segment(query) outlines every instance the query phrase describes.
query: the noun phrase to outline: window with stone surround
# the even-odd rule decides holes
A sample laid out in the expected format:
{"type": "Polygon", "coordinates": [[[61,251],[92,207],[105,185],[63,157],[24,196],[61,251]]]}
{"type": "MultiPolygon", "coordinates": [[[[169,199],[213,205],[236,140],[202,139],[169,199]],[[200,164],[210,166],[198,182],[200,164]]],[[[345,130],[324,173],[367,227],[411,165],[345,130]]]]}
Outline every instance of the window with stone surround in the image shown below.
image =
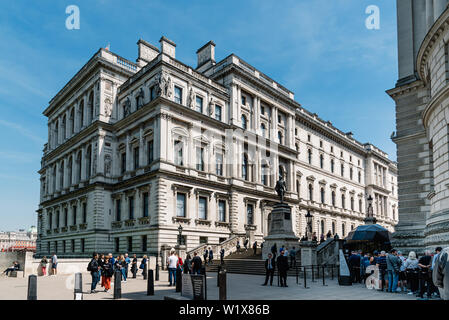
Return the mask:
{"type": "Polygon", "coordinates": [[[182,104],[182,93],[183,89],[178,86],[174,86],[174,101],[179,104],[182,104]]]}
{"type": "Polygon", "coordinates": [[[216,174],[219,176],[223,176],[223,153],[219,152],[217,152],[215,158],[216,156],[216,174]]]}
{"type": "Polygon", "coordinates": [[[178,217],[186,217],[186,194],[182,193],[177,193],[177,198],[176,205],[177,209],[176,212],[178,217]]]}
{"type": "Polygon", "coordinates": [[[174,148],[175,164],[179,166],[183,166],[183,145],[184,145],[183,141],[177,140],[174,143],[174,148]]]}
{"type": "Polygon", "coordinates": [[[224,200],[219,200],[218,203],[218,221],[223,222],[227,221],[226,220],[226,201],[224,200]]]}
{"type": "Polygon", "coordinates": [[[134,219],[134,198],[133,196],[129,196],[128,199],[128,204],[129,208],[128,206],[129,212],[129,219],[134,219]]]}
{"type": "Polygon", "coordinates": [[[142,192],[142,199],[143,213],[143,217],[148,217],[149,209],[149,202],[148,200],[149,196],[148,192],[144,192],[143,194],[142,192]]]}
{"type": "Polygon", "coordinates": [[[117,222],[121,221],[121,199],[116,199],[115,204],[116,220],[117,222]]]}
{"type": "Polygon", "coordinates": [[[198,218],[203,220],[207,220],[207,208],[208,198],[204,197],[199,197],[198,200],[198,218]]]}
{"type": "Polygon", "coordinates": [[[196,96],[196,105],[195,110],[198,112],[203,113],[203,98],[198,96],[196,96]]]}
{"type": "Polygon", "coordinates": [[[204,147],[196,147],[196,169],[199,171],[205,171],[204,154],[204,147]]]}
{"type": "Polygon", "coordinates": [[[82,207],[83,212],[82,210],[83,223],[85,223],[83,224],[87,223],[87,203],[85,202],[83,202],[82,207]]]}
{"type": "Polygon", "coordinates": [[[219,105],[215,105],[215,119],[219,121],[222,121],[222,107],[219,105]]]}
{"type": "Polygon", "coordinates": [[[253,225],[254,223],[254,205],[249,203],[247,205],[247,224],[249,225],[253,225]]]}
{"type": "Polygon", "coordinates": [[[148,160],[148,165],[152,163],[154,160],[154,145],[153,140],[151,140],[147,142],[148,160]]]}
{"type": "Polygon", "coordinates": [[[139,147],[135,147],[134,150],[133,154],[134,166],[134,170],[137,170],[139,167],[139,147]]]}

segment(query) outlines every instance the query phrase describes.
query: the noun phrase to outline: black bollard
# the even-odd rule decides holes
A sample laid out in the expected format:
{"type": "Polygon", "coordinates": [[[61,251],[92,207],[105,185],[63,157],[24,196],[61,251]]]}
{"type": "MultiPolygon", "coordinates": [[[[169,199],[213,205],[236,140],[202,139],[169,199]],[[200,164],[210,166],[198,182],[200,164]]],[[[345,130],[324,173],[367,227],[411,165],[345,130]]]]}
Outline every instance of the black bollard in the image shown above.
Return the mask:
{"type": "Polygon", "coordinates": [[[298,273],[298,268],[299,267],[295,266],[296,278],[296,283],[299,284],[298,273]]]}
{"type": "Polygon", "coordinates": [[[83,300],[82,281],[82,273],[77,273],[75,274],[74,293],[74,300],[83,300]]]}
{"type": "Polygon", "coordinates": [[[308,289],[307,285],[307,281],[306,278],[307,280],[306,268],[304,265],[304,288],[307,289],[308,289]]]}
{"type": "Polygon", "coordinates": [[[116,270],[114,273],[114,294],[113,298],[116,299],[121,299],[121,272],[120,270],[116,270]]]}
{"type": "Polygon", "coordinates": [[[155,281],[159,281],[159,266],[157,258],[156,260],[156,264],[155,277],[155,281]]]}
{"type": "Polygon", "coordinates": [[[280,281],[279,270],[277,270],[277,274],[278,286],[280,286],[280,281]]]}
{"type": "Polygon", "coordinates": [[[327,286],[325,283],[325,275],[324,264],[322,267],[322,276],[323,286],[327,286]]]}
{"type": "Polygon", "coordinates": [[[317,267],[317,274],[316,278],[319,279],[319,272],[320,268],[318,264],[317,267]]]}
{"type": "Polygon", "coordinates": [[[182,290],[182,275],[181,268],[177,268],[175,272],[175,283],[176,287],[175,292],[181,292],[182,290]]]}
{"type": "Polygon", "coordinates": [[[332,265],[331,268],[331,280],[335,279],[334,278],[334,265],[332,265]]]}
{"type": "Polygon", "coordinates": [[[204,277],[204,300],[207,300],[207,282],[206,269],[204,265],[201,269],[201,273],[204,277]]]}
{"type": "Polygon", "coordinates": [[[220,271],[218,275],[219,281],[219,300],[227,300],[227,280],[226,271],[220,271]]]}
{"type": "Polygon", "coordinates": [[[148,273],[147,291],[147,296],[154,295],[154,279],[153,270],[149,268],[148,273]]]}
{"type": "Polygon", "coordinates": [[[28,279],[28,287],[27,300],[37,300],[37,276],[35,275],[30,275],[28,279]]]}
{"type": "Polygon", "coordinates": [[[314,275],[314,267],[312,264],[312,270],[311,274],[312,278],[312,282],[315,282],[314,278],[315,280],[314,275]]]}
{"type": "Polygon", "coordinates": [[[147,280],[148,267],[148,263],[147,262],[144,266],[143,277],[144,280],[147,280]]]}

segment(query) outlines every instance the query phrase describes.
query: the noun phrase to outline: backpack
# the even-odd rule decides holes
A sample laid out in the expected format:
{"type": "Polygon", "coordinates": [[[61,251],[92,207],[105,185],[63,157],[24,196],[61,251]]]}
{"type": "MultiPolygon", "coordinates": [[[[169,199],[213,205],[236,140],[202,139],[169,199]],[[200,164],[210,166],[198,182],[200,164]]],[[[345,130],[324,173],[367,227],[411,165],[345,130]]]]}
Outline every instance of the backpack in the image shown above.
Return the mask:
{"type": "Polygon", "coordinates": [[[87,267],[87,271],[91,271],[90,272],[94,271],[92,266],[93,258],[89,263],[87,267]]]}

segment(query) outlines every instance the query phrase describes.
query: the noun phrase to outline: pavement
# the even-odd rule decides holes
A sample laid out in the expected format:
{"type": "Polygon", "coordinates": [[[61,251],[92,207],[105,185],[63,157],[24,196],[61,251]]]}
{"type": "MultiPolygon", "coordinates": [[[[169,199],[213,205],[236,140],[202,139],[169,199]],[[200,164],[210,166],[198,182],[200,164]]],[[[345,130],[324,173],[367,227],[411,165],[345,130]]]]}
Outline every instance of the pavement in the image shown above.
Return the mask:
{"type": "MultiPolygon", "coordinates": [[[[302,278],[298,286],[294,277],[289,277],[287,281],[288,288],[278,287],[276,277],[273,286],[262,286],[265,276],[233,274],[227,274],[227,292],[228,300],[416,300],[416,296],[399,293],[389,293],[366,289],[363,284],[355,284],[351,286],[339,286],[337,280],[326,279],[326,286],[323,286],[322,279],[312,283],[310,278],[306,280],[309,288],[305,289],[302,278]]],[[[121,284],[122,290],[122,300],[163,300],[165,296],[181,295],[175,292],[175,287],[168,287],[168,275],[166,271],[160,271],[160,281],[155,281],[154,296],[147,296],[147,281],[139,274],[136,279],[129,279],[121,284]]],[[[42,276],[37,278],[37,294],[38,300],[74,300],[74,276],[62,275],[42,276]]],[[[27,292],[28,278],[10,278],[2,276],[0,280],[0,300],[27,300],[27,292]]],[[[83,273],[82,277],[83,283],[83,300],[113,300],[113,285],[108,292],[103,292],[103,287],[97,286],[98,293],[90,294],[91,277],[89,273],[83,273]]],[[[218,291],[216,273],[207,275],[207,300],[218,300],[218,291]]]]}

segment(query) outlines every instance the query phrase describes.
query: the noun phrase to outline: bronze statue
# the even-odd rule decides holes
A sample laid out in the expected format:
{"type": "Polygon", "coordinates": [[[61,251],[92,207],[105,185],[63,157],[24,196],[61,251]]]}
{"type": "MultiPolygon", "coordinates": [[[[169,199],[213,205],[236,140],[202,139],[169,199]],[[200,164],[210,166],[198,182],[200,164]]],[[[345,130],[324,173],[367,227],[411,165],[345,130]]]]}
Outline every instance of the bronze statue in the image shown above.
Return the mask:
{"type": "Polygon", "coordinates": [[[283,175],[280,175],[279,179],[276,184],[275,189],[276,192],[281,199],[281,203],[283,203],[284,200],[284,196],[287,189],[286,187],[286,183],[283,177],[283,175]]]}

